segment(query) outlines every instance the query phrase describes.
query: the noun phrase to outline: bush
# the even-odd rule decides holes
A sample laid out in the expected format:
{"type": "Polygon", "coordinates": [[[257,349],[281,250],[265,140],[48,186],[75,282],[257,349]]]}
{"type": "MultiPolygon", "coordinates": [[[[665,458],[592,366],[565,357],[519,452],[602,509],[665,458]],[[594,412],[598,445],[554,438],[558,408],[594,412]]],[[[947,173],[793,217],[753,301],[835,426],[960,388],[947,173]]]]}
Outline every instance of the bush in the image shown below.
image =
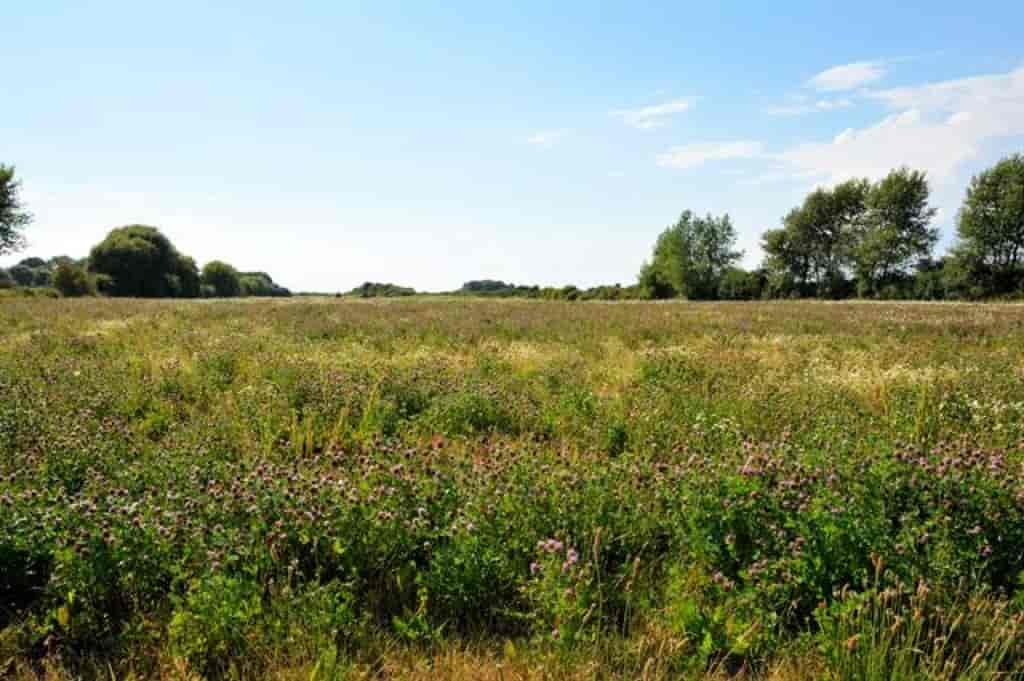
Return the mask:
{"type": "Polygon", "coordinates": [[[382,297],[402,297],[415,295],[416,291],[411,288],[404,287],[389,283],[366,282],[348,293],[351,295],[365,298],[382,297]]]}
{"type": "Polygon", "coordinates": [[[89,257],[89,267],[92,272],[105,275],[110,279],[110,294],[117,296],[148,297],[195,297],[198,293],[198,278],[193,260],[180,254],[170,241],[156,228],[143,225],[131,225],[112,230],[104,240],[93,248],[89,257]]]}
{"type": "Polygon", "coordinates": [[[238,271],[230,265],[221,261],[211,261],[202,268],[202,284],[210,288],[213,293],[213,297],[239,297],[242,293],[242,284],[238,271]]]}
{"type": "Polygon", "coordinates": [[[247,296],[264,297],[286,297],[292,295],[289,290],[276,284],[268,274],[264,272],[246,272],[239,275],[241,287],[241,295],[247,296]]]}
{"type": "Polygon", "coordinates": [[[20,264],[18,264],[8,270],[8,273],[19,286],[28,287],[34,285],[35,281],[35,272],[31,269],[20,264]]]}
{"type": "Polygon", "coordinates": [[[89,295],[92,291],[88,275],[84,269],[76,265],[61,263],[55,271],[53,279],[54,287],[65,297],[79,297],[89,295]]]}

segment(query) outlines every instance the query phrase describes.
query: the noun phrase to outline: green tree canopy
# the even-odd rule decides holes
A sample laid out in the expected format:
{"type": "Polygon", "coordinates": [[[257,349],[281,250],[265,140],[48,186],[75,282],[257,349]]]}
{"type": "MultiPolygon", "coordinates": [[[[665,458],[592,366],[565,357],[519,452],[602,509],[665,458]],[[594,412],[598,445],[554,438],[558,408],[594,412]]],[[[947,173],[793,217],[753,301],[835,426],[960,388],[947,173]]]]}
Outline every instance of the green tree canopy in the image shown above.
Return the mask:
{"type": "Polygon", "coordinates": [[[112,230],[104,240],[93,248],[89,257],[89,270],[109,277],[109,294],[117,296],[152,297],[198,296],[198,279],[194,261],[181,255],[169,240],[155,227],[140,225],[130,225],[112,230]]]}
{"type": "Polygon", "coordinates": [[[903,168],[891,172],[884,178],[870,187],[863,205],[864,212],[854,225],[851,254],[851,262],[863,293],[878,293],[879,287],[893,278],[904,275],[915,263],[930,256],[938,237],[938,230],[929,226],[937,210],[928,206],[929,188],[925,173],[903,168]]]}
{"type": "Polygon", "coordinates": [[[766,231],[762,238],[762,248],[766,255],[765,265],[772,288],[783,294],[790,294],[834,296],[841,290],[854,236],[854,227],[863,213],[870,185],[867,180],[854,179],[840,184],[830,189],[819,188],[807,196],[802,204],[785,215],[781,229],[766,231]]]}
{"type": "Polygon", "coordinates": [[[1017,154],[1002,160],[993,167],[974,177],[969,185],[966,197],[958,216],[956,258],[981,281],[989,293],[1004,293],[1024,285],[1024,155],[1017,154]]]}
{"type": "Polygon", "coordinates": [[[242,293],[241,280],[238,271],[230,265],[222,261],[215,261],[208,262],[202,269],[201,282],[212,289],[214,297],[239,297],[242,293]]]}
{"type": "Polygon", "coordinates": [[[684,296],[689,299],[708,299],[717,297],[721,275],[743,255],[735,250],[736,232],[728,215],[699,217],[689,211],[684,211],[676,223],[660,234],[654,248],[651,261],[645,264],[639,275],[640,286],[652,297],[684,296]]]}
{"type": "Polygon", "coordinates": [[[291,295],[290,291],[286,288],[280,286],[274,282],[270,275],[265,272],[243,272],[239,274],[241,289],[241,295],[247,296],[266,297],[282,297],[291,295]]]}
{"type": "Polygon", "coordinates": [[[366,282],[349,292],[349,295],[366,298],[381,297],[401,297],[415,295],[415,290],[408,287],[404,287],[390,283],[366,282]]]}
{"type": "Polygon", "coordinates": [[[20,250],[25,244],[23,229],[31,222],[32,216],[24,208],[20,198],[20,184],[15,178],[15,168],[8,166],[0,165],[0,255],[20,250]]]}
{"type": "Polygon", "coordinates": [[[57,267],[53,275],[53,285],[65,297],[78,297],[87,295],[92,292],[88,276],[84,268],[78,265],[61,262],[57,267]]]}
{"type": "Polygon", "coordinates": [[[177,295],[186,298],[196,298],[200,296],[201,290],[201,275],[195,260],[189,256],[180,256],[177,269],[175,274],[178,291],[177,295]]]}

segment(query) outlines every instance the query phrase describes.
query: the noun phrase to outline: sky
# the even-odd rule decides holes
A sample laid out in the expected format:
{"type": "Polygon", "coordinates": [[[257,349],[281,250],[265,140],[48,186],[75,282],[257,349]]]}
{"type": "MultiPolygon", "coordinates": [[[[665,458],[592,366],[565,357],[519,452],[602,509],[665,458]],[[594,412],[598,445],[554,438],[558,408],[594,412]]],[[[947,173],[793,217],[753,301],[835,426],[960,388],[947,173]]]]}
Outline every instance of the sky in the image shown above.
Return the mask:
{"type": "Polygon", "coordinates": [[[343,291],[370,280],[444,291],[480,277],[543,285],[633,283],[658,234],[684,211],[731,215],[749,268],[760,262],[759,238],[812,189],[855,176],[877,178],[901,164],[927,171],[944,249],[954,237],[956,213],[970,177],[1009,153],[1024,151],[1024,2],[821,3],[390,2],[179,0],[173,3],[35,0],[0,4],[0,163],[16,165],[33,221],[27,251],[0,259],[2,267],[28,256],[83,255],[113,227],[138,223],[157,226],[199,263],[223,258],[243,270],[264,270],[293,291],[343,291]]]}

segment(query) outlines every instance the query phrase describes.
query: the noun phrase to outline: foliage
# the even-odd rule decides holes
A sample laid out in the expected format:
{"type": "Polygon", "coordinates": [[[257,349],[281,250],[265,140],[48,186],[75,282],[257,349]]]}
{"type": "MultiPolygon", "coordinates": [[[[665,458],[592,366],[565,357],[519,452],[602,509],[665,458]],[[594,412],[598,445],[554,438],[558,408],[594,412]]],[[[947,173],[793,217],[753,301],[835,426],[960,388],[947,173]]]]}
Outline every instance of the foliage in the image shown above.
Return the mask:
{"type": "Polygon", "coordinates": [[[88,295],[93,292],[94,288],[91,284],[87,272],[81,266],[62,262],[57,266],[53,276],[53,285],[63,297],[78,297],[88,295]]]}
{"type": "Polygon", "coordinates": [[[91,249],[89,260],[89,271],[109,277],[109,294],[116,296],[147,297],[193,297],[198,293],[195,263],[192,259],[182,256],[166,237],[157,228],[141,225],[130,225],[112,230],[105,239],[91,249]]]}
{"type": "Polygon", "coordinates": [[[16,180],[14,167],[0,164],[0,255],[19,250],[25,246],[25,240],[23,230],[32,220],[32,215],[25,210],[19,195],[20,189],[20,182],[16,180]]]}
{"type": "Polygon", "coordinates": [[[212,293],[212,297],[230,298],[242,295],[242,280],[237,270],[226,262],[216,260],[205,264],[202,270],[202,283],[204,287],[210,287],[206,290],[212,293]]]}
{"type": "Polygon", "coordinates": [[[164,663],[206,676],[260,677],[274,667],[376,670],[382,654],[426,661],[437,651],[481,645],[488,656],[513,646],[546,665],[610,664],[609,673],[634,679],[655,666],[665,678],[697,677],[709,670],[768,672],[781,663],[808,667],[811,678],[849,677],[890,664],[912,678],[934,671],[924,634],[884,633],[914,616],[910,585],[928,584],[930,613],[955,607],[972,618],[941,663],[1007,670],[1019,664],[1020,631],[1007,627],[1024,607],[1019,556],[1024,540],[1024,396],[1019,378],[1024,312],[1019,306],[773,303],[592,305],[564,302],[422,298],[361,302],[300,300],[210,304],[114,299],[69,304],[40,299],[4,298],[0,341],[0,628],[5,661],[64,665],[75,675],[158,677],[164,663]],[[891,586],[902,596],[879,598],[891,586]]]}
{"type": "Polygon", "coordinates": [[[457,293],[463,295],[490,297],[533,297],[538,294],[539,288],[535,286],[518,286],[498,280],[475,280],[464,283],[457,293]]]}
{"type": "Polygon", "coordinates": [[[36,274],[32,269],[21,264],[18,264],[6,271],[17,285],[25,287],[34,286],[36,279],[36,274]]]}
{"type": "Polygon", "coordinates": [[[762,239],[762,247],[766,255],[765,265],[777,295],[816,295],[824,297],[840,297],[855,226],[863,213],[871,185],[865,180],[850,180],[830,189],[818,189],[807,196],[801,206],[792,210],[784,217],[782,230],[767,230],[762,239]]]}
{"type": "Polygon", "coordinates": [[[270,275],[264,272],[244,272],[239,274],[239,279],[241,287],[242,295],[246,296],[267,297],[287,297],[291,295],[290,291],[286,288],[280,286],[274,282],[270,275]]]}
{"type": "Polygon", "coordinates": [[[749,272],[737,267],[731,267],[723,272],[719,285],[717,297],[722,300],[756,300],[763,297],[767,284],[765,274],[761,271],[749,272]]]}
{"type": "Polygon", "coordinates": [[[959,242],[955,250],[955,256],[987,295],[999,295],[1024,288],[1024,155],[1018,154],[1006,158],[973,178],[968,188],[966,197],[958,216],[957,231],[959,242]]]}
{"type": "Polygon", "coordinates": [[[928,227],[937,210],[928,206],[929,188],[923,172],[900,168],[870,187],[864,202],[864,216],[855,224],[851,261],[861,287],[862,294],[877,294],[885,284],[906,273],[911,266],[922,258],[928,258],[938,238],[938,230],[928,227]]]}
{"type": "Polygon", "coordinates": [[[388,283],[365,282],[365,283],[349,292],[349,295],[355,296],[363,298],[390,297],[401,297],[415,295],[415,290],[411,288],[399,286],[394,284],[388,283]]]}
{"type": "Polygon", "coordinates": [[[736,233],[728,215],[699,217],[689,211],[684,211],[676,223],[664,231],[658,238],[650,263],[645,265],[640,274],[640,286],[654,297],[664,297],[667,293],[692,299],[711,299],[717,296],[721,278],[726,270],[739,260],[742,254],[735,250],[736,233]]]}
{"type": "Polygon", "coordinates": [[[924,173],[900,167],[873,184],[865,179],[845,181],[830,189],[820,188],[808,195],[801,205],[786,214],[781,229],[767,230],[762,236],[768,292],[775,297],[806,297],[844,298],[854,293],[853,278],[861,295],[876,297],[910,297],[915,287],[907,281],[915,264],[929,257],[938,238],[937,231],[929,226],[936,211],[928,206],[929,188],[924,173]]]}

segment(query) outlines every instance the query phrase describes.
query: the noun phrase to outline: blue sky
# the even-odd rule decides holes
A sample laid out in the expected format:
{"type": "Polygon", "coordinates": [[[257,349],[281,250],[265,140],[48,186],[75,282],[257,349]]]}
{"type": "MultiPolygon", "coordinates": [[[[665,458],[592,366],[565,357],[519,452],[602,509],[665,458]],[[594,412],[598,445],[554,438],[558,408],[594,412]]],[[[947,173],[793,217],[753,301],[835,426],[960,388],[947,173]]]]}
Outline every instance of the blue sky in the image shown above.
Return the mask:
{"type": "Polygon", "coordinates": [[[759,236],[814,187],[854,176],[876,177],[901,164],[928,170],[946,245],[967,179],[1008,152],[1024,151],[1024,52],[1020,39],[1024,3],[663,3],[485,3],[193,2],[159,3],[37,0],[0,5],[0,62],[5,65],[0,100],[0,162],[17,165],[35,221],[28,233],[30,249],[0,266],[29,255],[84,254],[112,227],[130,223],[155,224],[197,260],[228,259],[242,269],[263,269],[294,290],[346,290],[366,280],[391,281],[427,290],[452,289],[467,279],[488,277],[541,285],[631,283],[658,233],[684,209],[732,215],[750,267],[760,261],[759,236]]]}

